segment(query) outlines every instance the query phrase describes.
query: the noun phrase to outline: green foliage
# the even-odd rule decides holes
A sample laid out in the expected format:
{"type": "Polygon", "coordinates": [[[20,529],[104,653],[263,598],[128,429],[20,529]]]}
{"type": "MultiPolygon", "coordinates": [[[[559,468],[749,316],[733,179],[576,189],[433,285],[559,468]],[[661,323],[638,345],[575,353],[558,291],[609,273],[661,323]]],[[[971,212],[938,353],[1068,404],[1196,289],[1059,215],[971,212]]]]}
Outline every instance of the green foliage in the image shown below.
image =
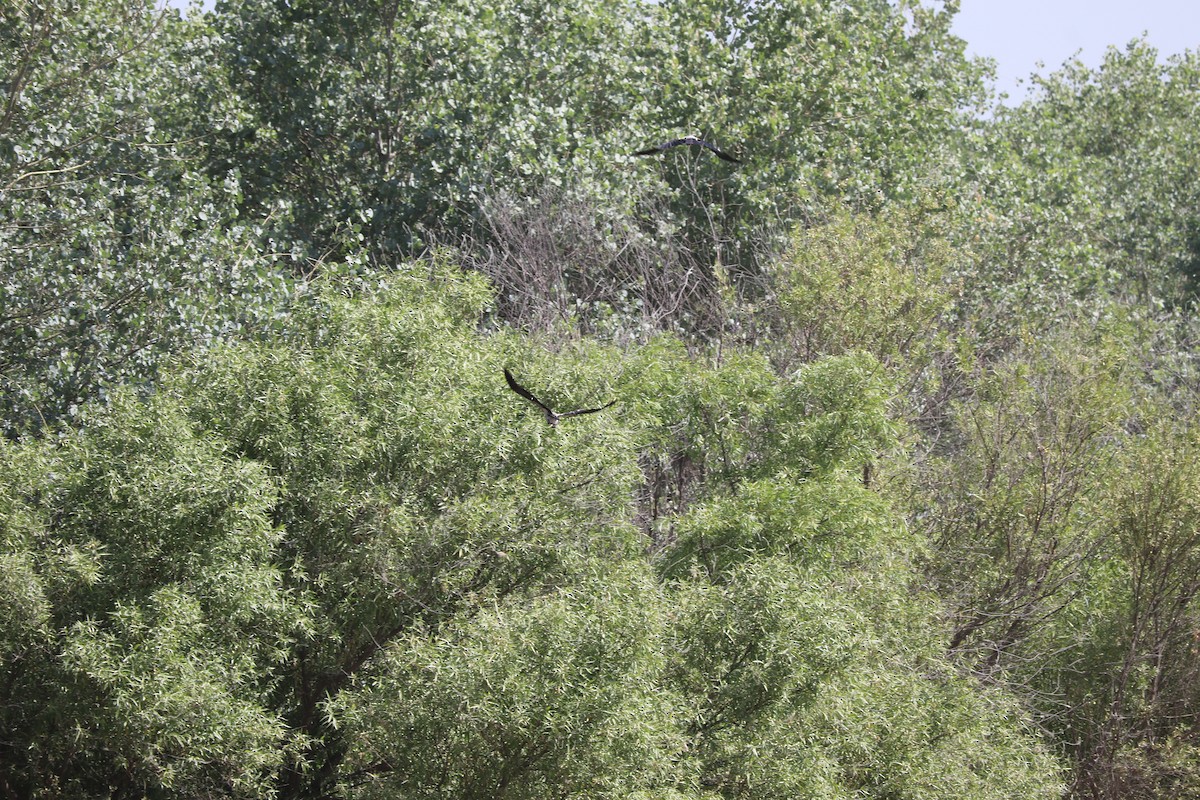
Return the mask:
{"type": "Polygon", "coordinates": [[[1160,62],[1154,49],[1136,40],[1123,52],[1112,48],[1096,71],[1074,62],[1039,82],[1035,98],[980,125],[957,158],[965,182],[959,193],[951,272],[965,288],[954,309],[962,326],[953,362],[940,356],[942,391],[960,394],[941,416],[915,511],[933,533],[930,578],[947,599],[955,628],[948,642],[970,668],[1023,694],[1073,768],[1071,795],[1078,797],[1154,797],[1190,791],[1186,771],[1177,765],[1195,743],[1194,658],[1181,632],[1194,629],[1187,503],[1181,500],[1181,476],[1195,469],[1189,435],[1196,406],[1194,339],[1188,319],[1194,301],[1193,265],[1196,176],[1196,61],[1194,52],[1160,62]]]}
{"type": "Polygon", "coordinates": [[[1193,431],[1144,379],[1144,367],[1130,358],[1141,351],[1136,326],[1110,326],[1102,332],[1067,331],[1048,342],[1030,342],[978,376],[970,400],[958,405],[947,455],[929,461],[922,513],[934,536],[929,575],[949,604],[954,626],[948,644],[971,670],[1022,693],[1073,763],[1072,797],[1158,796],[1166,785],[1187,786],[1186,777],[1177,778],[1160,743],[1173,738],[1172,753],[1191,748],[1196,710],[1194,648],[1196,580],[1194,511],[1196,454],[1193,431]]]}
{"type": "Polygon", "coordinates": [[[1189,302],[1195,293],[1197,179],[1200,151],[1196,120],[1198,81],[1197,55],[1191,52],[1160,63],[1157,52],[1143,41],[1133,41],[1124,52],[1110,48],[1101,67],[1091,71],[1076,61],[1038,82],[1038,95],[1015,109],[998,109],[996,123],[984,129],[964,159],[968,182],[961,193],[967,197],[964,237],[974,240],[980,254],[981,306],[994,305],[987,316],[1001,319],[1010,312],[1043,319],[1090,310],[1106,297],[1128,297],[1144,302],[1173,304],[1189,302]]]}
{"type": "Polygon", "coordinates": [[[100,0],[72,3],[6,3],[0,13],[0,63],[5,64],[5,99],[0,117],[0,398],[0,431],[8,435],[35,430],[48,422],[74,417],[83,399],[104,395],[118,383],[150,381],[163,355],[217,337],[254,330],[285,309],[289,295],[285,282],[258,250],[259,225],[238,219],[239,180],[236,171],[209,174],[175,122],[193,112],[188,99],[205,84],[205,63],[180,51],[195,33],[191,25],[154,10],[155,3],[100,0]]]}
{"type": "MultiPolygon", "coordinates": [[[[936,654],[938,642],[927,641],[925,654],[913,652],[911,640],[903,650],[880,648],[860,659],[831,685],[804,728],[786,732],[803,743],[809,759],[821,768],[820,782],[849,788],[828,796],[913,797],[927,798],[1059,796],[1062,787],[1058,765],[1048,753],[1030,745],[1022,711],[1003,693],[982,690],[974,680],[942,671],[936,654]]],[[[764,779],[771,780],[770,765],[761,765],[764,779]]]]}
{"type": "Polygon", "coordinates": [[[348,729],[352,740],[346,775],[365,775],[354,796],[544,797],[564,793],[592,797],[616,797],[673,783],[677,778],[673,755],[682,748],[670,694],[660,691],[665,605],[648,575],[632,573],[598,575],[526,603],[507,603],[447,621],[438,632],[416,631],[389,647],[358,685],[344,694],[330,710],[348,729]]]}
{"type": "Polygon", "coordinates": [[[638,4],[531,3],[520,0],[499,4],[443,2],[357,4],[352,10],[315,2],[280,5],[260,0],[221,3],[216,21],[224,37],[220,56],[251,116],[217,141],[221,160],[238,164],[247,182],[246,207],[256,210],[287,204],[290,237],[320,253],[346,222],[362,223],[373,253],[396,254],[433,228],[463,232],[493,180],[504,179],[509,190],[582,172],[602,188],[613,176],[597,175],[598,167],[629,147],[606,134],[644,101],[636,88],[644,73],[629,52],[641,36],[635,29],[641,16],[638,4]]]}
{"type": "Polygon", "coordinates": [[[190,795],[227,787],[240,795],[257,796],[265,777],[279,768],[286,751],[287,733],[276,716],[263,706],[257,685],[262,664],[243,652],[242,637],[262,632],[262,628],[235,626],[240,635],[231,639],[228,620],[178,588],[168,585],[153,594],[143,606],[118,602],[103,624],[93,620],[76,624],[66,635],[62,657],[68,672],[87,678],[88,692],[104,699],[74,744],[95,761],[114,760],[108,779],[146,790],[157,787],[190,795]]]}
{"type": "Polygon", "coordinates": [[[864,350],[887,364],[922,360],[940,320],[950,308],[950,297],[944,282],[952,252],[935,225],[915,213],[893,209],[880,216],[856,216],[842,210],[822,225],[799,231],[786,258],[767,268],[779,316],[770,343],[781,350],[776,359],[786,365],[825,356],[864,350]]]}
{"type": "Polygon", "coordinates": [[[277,538],[268,513],[277,496],[275,487],[258,465],[230,460],[193,432],[170,402],[143,404],[124,398],[112,408],[91,413],[86,435],[71,435],[60,442],[5,447],[6,557],[21,568],[6,581],[5,608],[24,612],[5,651],[5,785],[20,792],[89,794],[117,784],[144,791],[159,785],[197,796],[227,785],[254,796],[270,768],[277,767],[288,733],[262,705],[272,688],[268,675],[307,624],[303,611],[282,590],[282,573],[271,560],[277,538]]]}
{"type": "Polygon", "coordinates": [[[953,433],[957,445],[944,459],[930,462],[927,518],[938,552],[932,575],[941,591],[950,599],[955,621],[950,647],[961,652],[981,671],[1039,669],[1037,658],[1023,649],[1024,642],[1078,593],[1096,556],[1099,539],[1093,507],[1106,481],[1114,480],[1108,469],[1122,426],[1136,414],[1119,335],[1082,335],[1045,343],[1031,341],[1026,345],[1034,355],[1018,352],[1004,363],[980,369],[974,394],[956,409],[953,433]]]}
{"type": "Polygon", "coordinates": [[[256,333],[287,315],[295,277],[368,256],[389,262],[430,242],[481,232],[475,260],[494,236],[479,215],[493,199],[562,191],[564,202],[585,202],[599,232],[624,229],[646,258],[611,275],[565,282],[571,295],[590,305],[588,284],[614,285],[600,297],[620,314],[630,311],[622,298],[637,292],[652,323],[691,326],[707,333],[722,324],[712,302],[728,274],[754,277],[768,237],[811,212],[816,195],[908,197],[929,179],[926,142],[953,129],[960,107],[977,89],[978,71],[948,32],[950,13],[875,2],[829,5],[798,0],[778,5],[614,4],[360,4],[350,11],[317,3],[230,2],[186,19],[138,3],[82,2],[6,6],[7,98],[0,128],[7,149],[0,173],[5,224],[0,227],[0,378],[5,384],[3,426],[10,436],[76,415],[80,402],[126,382],[150,384],[163,357],[197,343],[256,333]],[[745,141],[748,166],[739,171],[689,152],[630,162],[628,152],[701,125],[728,147],[745,141]],[[664,281],[652,277],[656,257],[680,273],[664,281]]]}
{"type": "Polygon", "coordinates": [[[874,202],[877,195],[905,197],[930,179],[927,143],[953,132],[959,112],[979,90],[980,69],[963,56],[963,43],[949,35],[950,12],[873,1],[831,4],[796,0],[780,3],[561,3],[536,5],[520,0],[482,6],[451,2],[357,4],[351,11],[318,3],[292,3],[286,9],[260,0],[221,3],[214,18],[223,38],[220,61],[250,116],[223,130],[214,148],[215,163],[236,165],[244,179],[246,213],[255,218],[280,203],[287,208],[286,235],[313,254],[345,248],[338,231],[362,230],[372,254],[407,252],[439,230],[457,242],[488,195],[531,197],[545,184],[581,191],[600,217],[620,221],[649,197],[659,216],[650,226],[683,229],[690,248],[724,264],[747,263],[766,220],[786,225],[800,218],[816,191],[874,202]],[[631,165],[629,152],[702,128],[728,148],[744,143],[745,170],[681,152],[631,165]]]}
{"type": "Polygon", "coordinates": [[[1097,608],[1079,609],[1071,622],[1089,633],[1079,655],[1107,678],[1099,687],[1094,680],[1064,680],[1069,697],[1081,710],[1070,722],[1087,758],[1075,781],[1082,791],[1096,793],[1116,787],[1148,797],[1166,796],[1170,786],[1182,796],[1195,791],[1194,778],[1181,766],[1196,746],[1194,727],[1187,724],[1198,712],[1195,663],[1200,564],[1200,509],[1198,505],[1197,466],[1200,453],[1194,428],[1157,419],[1140,439],[1124,448],[1117,461],[1118,479],[1105,486],[1103,530],[1107,535],[1105,554],[1112,565],[1090,589],[1089,598],[1097,608]]]}
{"type": "Polygon", "coordinates": [[[971,681],[952,677],[938,650],[937,631],[906,596],[915,543],[904,534],[882,497],[861,485],[858,468],[864,455],[896,446],[896,431],[887,417],[878,362],[862,355],[827,359],[807,366],[763,398],[726,397],[744,408],[734,418],[749,422],[748,438],[741,446],[728,429],[721,452],[728,463],[720,493],[695,502],[672,529],[675,538],[657,557],[677,609],[667,683],[688,703],[689,756],[701,784],[727,797],[844,797],[856,792],[878,797],[1050,796],[1056,791],[1055,768],[1045,754],[1030,748],[1004,699],[980,697],[971,681]],[[930,674],[944,671],[941,689],[930,689],[930,674]],[[992,774],[997,767],[1007,775],[1001,783],[992,774]],[[914,706],[929,716],[913,717],[914,706]]]}
{"type": "Polygon", "coordinates": [[[1144,742],[1127,744],[1118,755],[1115,761],[1113,772],[1117,789],[1129,795],[1164,800],[1177,798],[1181,800],[1192,800],[1200,795],[1200,775],[1197,770],[1198,756],[1196,745],[1183,736],[1172,736],[1160,742],[1144,742]]]}
{"type": "MultiPolygon", "coordinates": [[[[277,796],[674,797],[826,796],[924,797],[956,784],[925,774],[900,787],[885,772],[972,770],[967,761],[1003,766],[1034,797],[1054,790],[1050,772],[1018,724],[993,716],[1005,733],[999,746],[980,740],[958,761],[896,712],[894,735],[862,757],[846,749],[824,712],[864,670],[889,672],[895,697],[923,697],[911,650],[927,651],[935,630],[903,608],[913,543],[883,497],[859,485],[856,466],[863,453],[895,445],[873,360],[860,355],[814,363],[784,382],[772,377],[764,359],[748,355],[705,367],[664,338],[615,367],[614,353],[581,341],[550,358],[508,334],[481,335],[475,326],[490,298],[483,283],[437,260],[396,271],[383,287],[349,298],[332,288],[295,320],[291,339],[214,348],[173,372],[151,400],[120,393],[109,406],[88,408],[83,428],[60,439],[4,445],[5,612],[5,730],[4,786],[19,793],[85,796],[115,785],[145,794],[277,796]],[[644,469],[687,446],[697,464],[686,503],[661,505],[651,521],[644,469]],[[616,407],[552,427],[502,382],[508,365],[554,404],[616,396],[616,407]],[[718,457],[690,437],[725,443],[718,457]],[[806,749],[822,736],[825,746],[816,762],[806,749]],[[793,442],[775,455],[774,439],[793,442]]],[[[976,701],[965,691],[943,695],[937,717],[956,736],[971,737],[976,701]]],[[[864,708],[891,701],[869,682],[858,687],[864,708]]],[[[965,797],[1005,796],[976,784],[965,797]]]]}
{"type": "Polygon", "coordinates": [[[0,7],[0,742],[0,795],[15,796],[830,798],[1184,797],[1196,794],[1198,541],[1195,328],[1187,319],[1196,284],[1196,55],[1160,62],[1143,42],[1045,78],[1031,102],[970,121],[986,64],[969,60],[949,28],[958,3],[704,0],[594,4],[230,0],[184,18],[143,2],[15,2],[0,7]],[[551,426],[503,381],[508,367],[554,408],[613,406],[551,426]],[[638,160],[631,151],[691,132],[740,157],[738,166],[686,147],[638,160]]]}

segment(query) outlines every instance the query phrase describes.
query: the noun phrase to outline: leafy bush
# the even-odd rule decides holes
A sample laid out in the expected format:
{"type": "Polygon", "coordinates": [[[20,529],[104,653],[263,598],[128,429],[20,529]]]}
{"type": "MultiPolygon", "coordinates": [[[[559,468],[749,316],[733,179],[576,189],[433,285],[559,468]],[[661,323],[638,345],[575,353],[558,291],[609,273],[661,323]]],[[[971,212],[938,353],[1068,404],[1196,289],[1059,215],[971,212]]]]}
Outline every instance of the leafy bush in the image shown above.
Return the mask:
{"type": "MultiPolygon", "coordinates": [[[[751,355],[706,368],[665,340],[630,353],[620,370],[611,351],[583,342],[540,356],[513,334],[483,335],[476,325],[490,297],[482,281],[435,260],[395,272],[388,286],[350,299],[332,290],[296,320],[291,340],[216,347],[171,374],[151,400],[120,393],[108,407],[89,407],[83,428],[62,438],[3,445],[3,529],[12,570],[4,582],[7,747],[1,779],[13,791],[85,796],[115,785],[150,794],[322,797],[338,790],[354,796],[676,796],[790,794],[925,797],[960,789],[975,762],[1001,766],[1034,797],[1054,792],[1053,772],[1018,723],[996,710],[1001,739],[951,754],[896,713],[893,730],[860,758],[826,720],[843,688],[854,684],[865,708],[896,697],[923,696],[917,663],[938,661],[928,645],[936,631],[903,610],[913,544],[883,497],[861,486],[856,473],[863,453],[895,443],[881,403],[856,399],[875,374],[866,356],[819,362],[780,382],[751,355]],[[661,462],[682,436],[724,441],[723,462],[699,469],[687,506],[662,505],[648,530],[643,464],[661,462]],[[555,429],[503,384],[508,364],[554,403],[615,395],[620,402],[602,414],[565,420],[555,429]],[[884,773],[923,771],[932,759],[957,765],[900,785],[884,773]],[[888,675],[890,688],[857,682],[863,670],[888,675]],[[806,749],[824,741],[819,765],[806,749]],[[794,442],[775,456],[774,438],[794,442]]],[[[956,690],[941,694],[940,727],[969,738],[980,699],[956,690]]],[[[965,797],[1006,796],[977,781],[965,797]]]]}
{"type": "Polygon", "coordinates": [[[155,9],[154,2],[54,2],[6,4],[0,15],[0,61],[11,67],[4,110],[0,117],[0,386],[0,432],[10,436],[75,416],[84,399],[105,395],[120,383],[151,383],[163,356],[218,338],[256,331],[286,311],[291,287],[260,248],[261,227],[255,221],[237,218],[241,187],[236,169],[210,174],[178,120],[194,113],[189,100],[207,87],[206,64],[186,52],[196,28],[155,9]]]}

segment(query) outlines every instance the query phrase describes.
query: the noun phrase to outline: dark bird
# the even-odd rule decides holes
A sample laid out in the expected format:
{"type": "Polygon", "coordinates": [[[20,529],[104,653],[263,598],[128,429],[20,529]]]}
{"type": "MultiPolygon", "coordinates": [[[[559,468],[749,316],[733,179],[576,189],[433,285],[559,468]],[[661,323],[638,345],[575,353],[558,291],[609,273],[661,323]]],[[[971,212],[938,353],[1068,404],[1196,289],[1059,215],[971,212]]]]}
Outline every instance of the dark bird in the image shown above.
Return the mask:
{"type": "Polygon", "coordinates": [[[734,163],[741,163],[740,160],[722,151],[712,144],[693,136],[686,136],[663,144],[635,152],[631,155],[638,156],[653,155],[677,146],[683,145],[704,147],[716,154],[721,159],[734,163]]]}
{"type": "Polygon", "coordinates": [[[559,414],[543,403],[527,389],[518,383],[509,371],[505,368],[504,373],[510,389],[536,406],[543,411],[550,426],[554,427],[560,419],[574,416],[599,412],[613,405],[616,399],[601,407],[575,410],[559,414]]]}

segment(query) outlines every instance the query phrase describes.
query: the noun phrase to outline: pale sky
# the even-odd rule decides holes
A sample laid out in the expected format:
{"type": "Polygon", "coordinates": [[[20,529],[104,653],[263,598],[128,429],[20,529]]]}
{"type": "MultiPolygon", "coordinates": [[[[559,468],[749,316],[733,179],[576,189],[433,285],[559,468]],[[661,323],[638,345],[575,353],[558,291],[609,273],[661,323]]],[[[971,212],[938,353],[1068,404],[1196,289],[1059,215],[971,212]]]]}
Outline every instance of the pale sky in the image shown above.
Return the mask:
{"type": "Polygon", "coordinates": [[[1146,31],[1149,43],[1159,50],[1160,58],[1200,48],[1200,0],[961,0],[961,11],[955,16],[954,33],[966,41],[968,54],[991,57],[997,61],[996,89],[1010,94],[1010,102],[1024,100],[1030,73],[1046,74],[1055,71],[1078,51],[1083,63],[1093,68],[1099,65],[1108,46],[1114,45],[1123,50],[1128,42],[1146,31]]]}

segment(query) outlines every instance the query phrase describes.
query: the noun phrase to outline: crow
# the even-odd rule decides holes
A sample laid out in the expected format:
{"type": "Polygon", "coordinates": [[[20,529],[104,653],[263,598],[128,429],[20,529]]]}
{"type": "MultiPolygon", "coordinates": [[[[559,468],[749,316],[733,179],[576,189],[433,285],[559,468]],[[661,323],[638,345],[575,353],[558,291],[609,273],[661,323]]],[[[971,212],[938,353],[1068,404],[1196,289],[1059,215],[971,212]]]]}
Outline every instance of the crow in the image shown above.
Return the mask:
{"type": "Polygon", "coordinates": [[[683,145],[704,147],[716,154],[721,159],[734,163],[741,163],[740,160],[722,151],[712,144],[693,136],[686,136],[663,144],[635,152],[631,155],[638,156],[653,155],[677,146],[683,145]]]}
{"type": "Polygon", "coordinates": [[[575,410],[559,414],[543,403],[527,389],[518,383],[509,370],[505,368],[504,372],[506,380],[510,389],[536,406],[543,411],[550,426],[554,427],[560,419],[601,411],[613,405],[616,401],[615,399],[602,407],[575,410]]]}

